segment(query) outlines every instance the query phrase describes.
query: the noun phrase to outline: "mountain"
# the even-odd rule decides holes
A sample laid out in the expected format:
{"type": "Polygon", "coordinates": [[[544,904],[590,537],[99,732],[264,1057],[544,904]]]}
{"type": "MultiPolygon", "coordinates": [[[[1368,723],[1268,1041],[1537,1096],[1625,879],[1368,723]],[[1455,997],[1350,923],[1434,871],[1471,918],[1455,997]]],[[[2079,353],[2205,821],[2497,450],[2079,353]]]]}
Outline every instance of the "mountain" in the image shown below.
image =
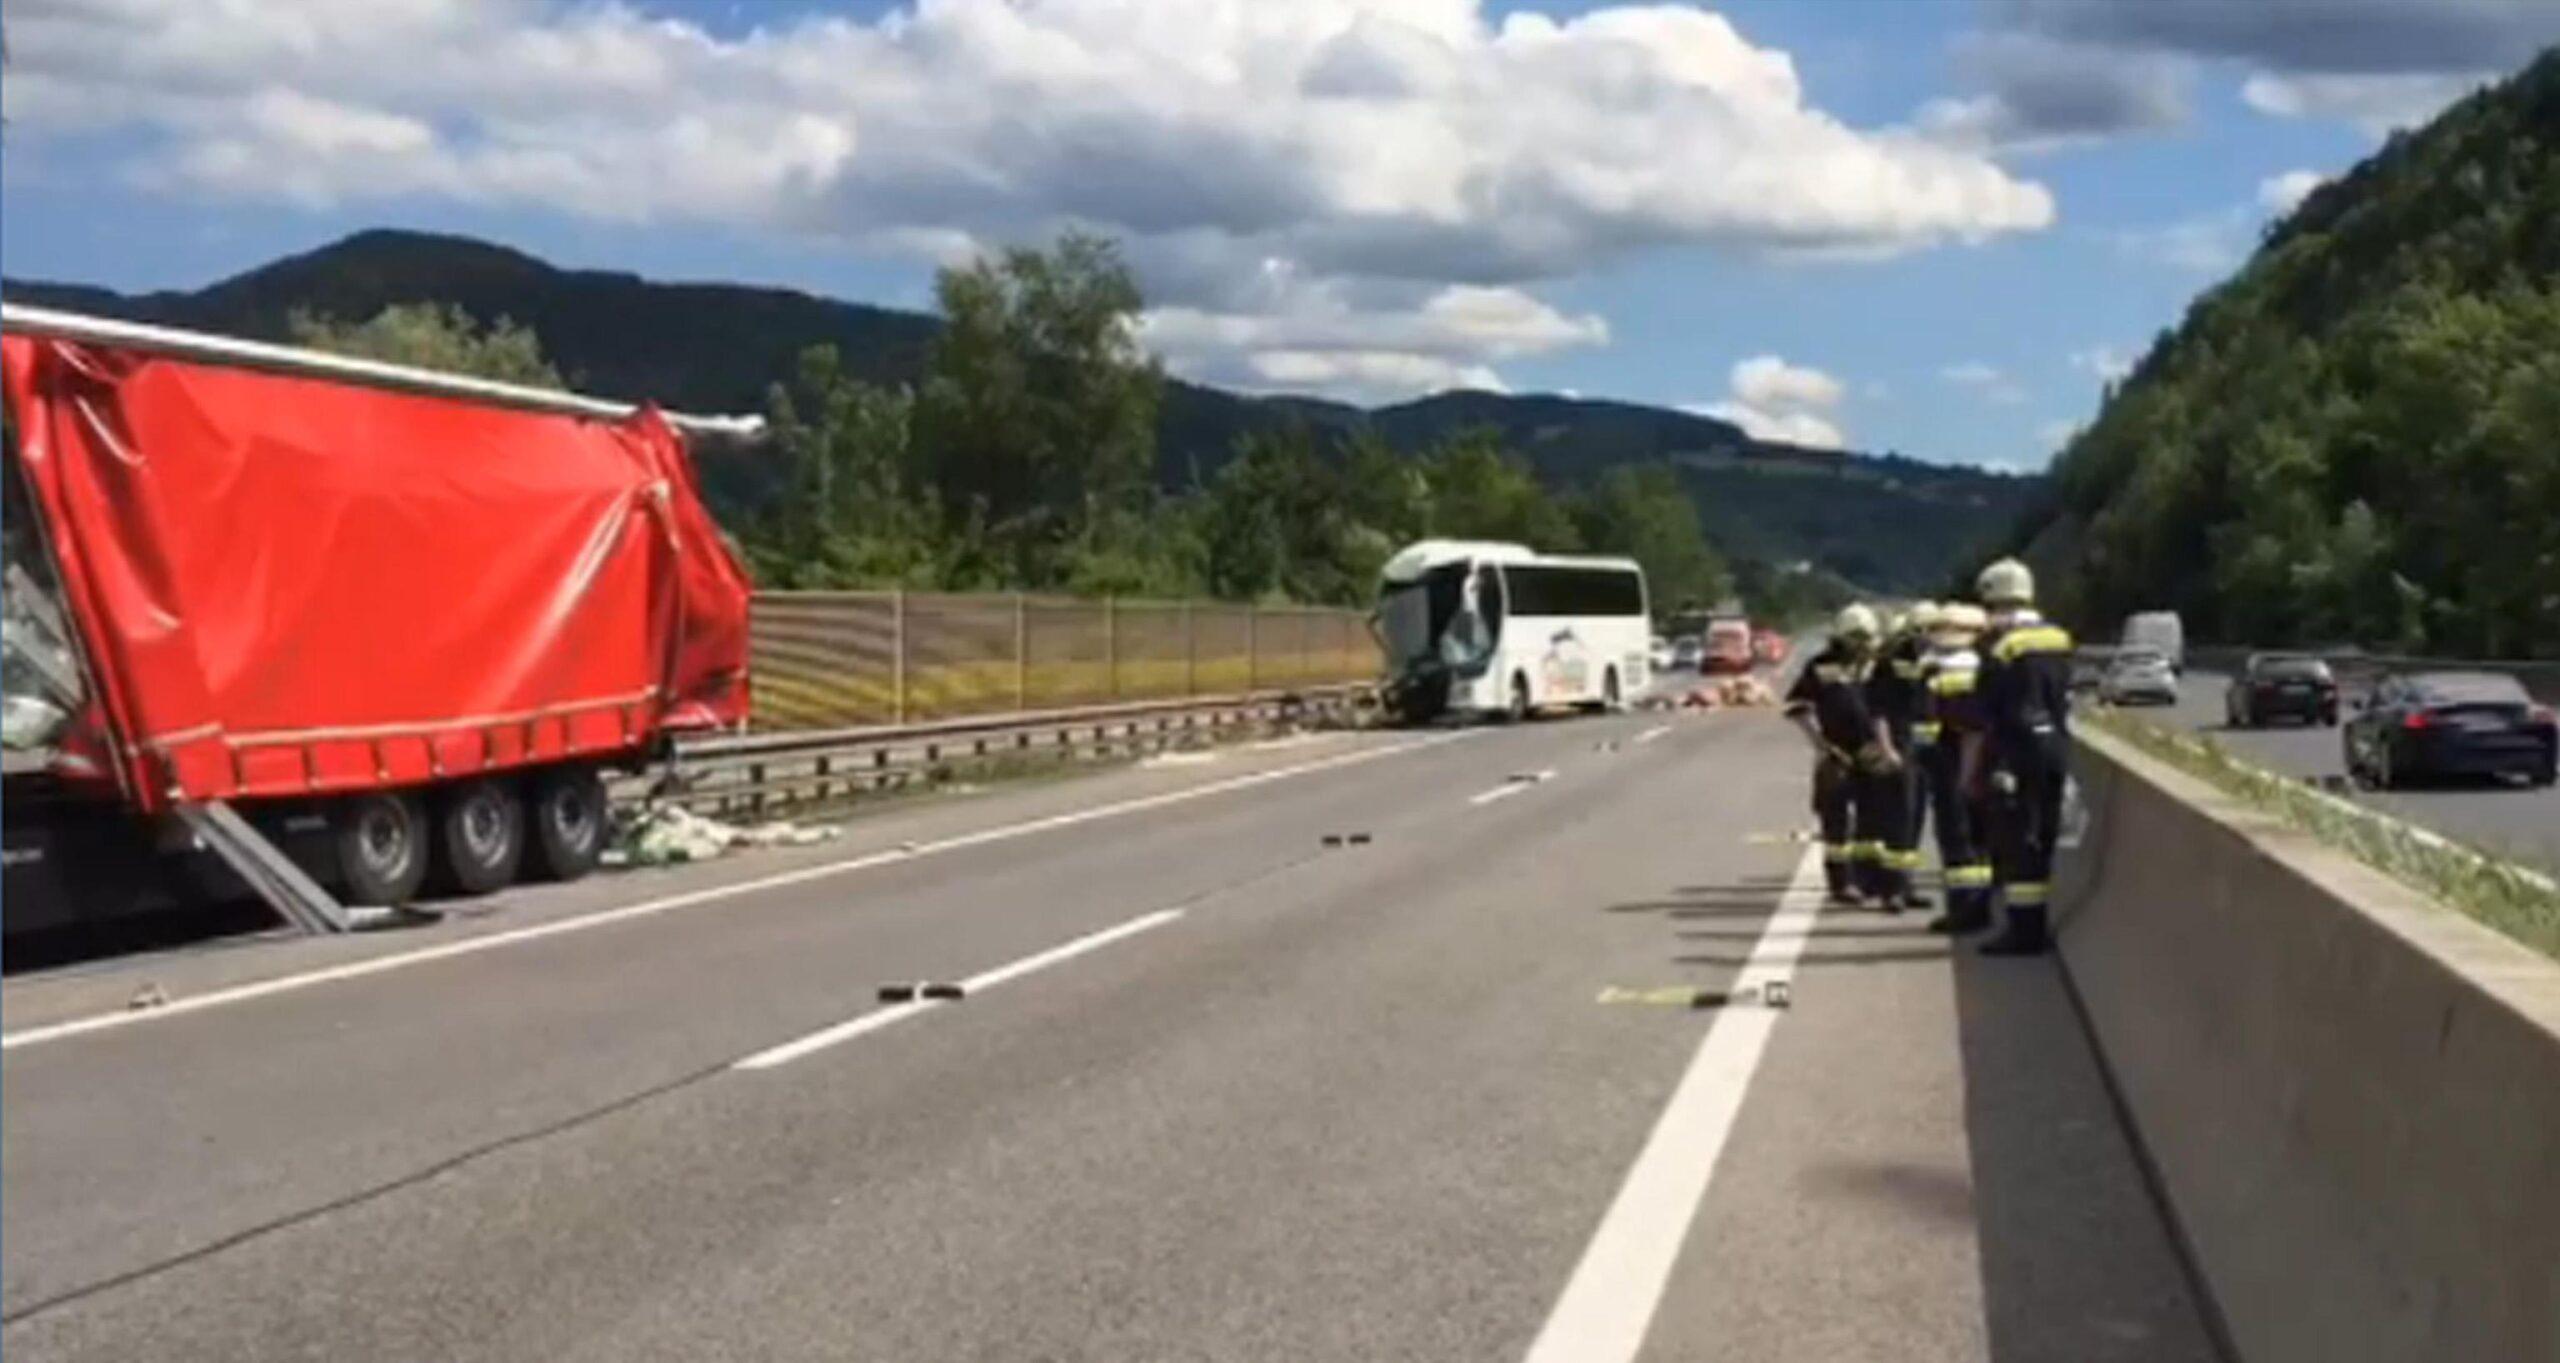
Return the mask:
{"type": "Polygon", "coordinates": [[[2192,637],[2270,645],[2345,639],[2397,651],[2489,657],[2560,657],[2560,48],[2506,82],[2464,100],[2315,192],[2278,224],[2234,277],[2198,298],[2179,327],[2161,337],[2057,463],[2050,486],[2009,537],[2044,572],[2053,604],[2086,629],[2102,630],[2139,608],[2178,608],[2192,637]]]}
{"type": "MultiPolygon", "coordinates": [[[[193,291],[127,295],[83,285],[11,280],[0,284],[11,300],[261,339],[283,340],[293,310],[360,320],[395,302],[448,301],[485,320],[505,316],[531,328],[574,389],[601,396],[651,399],[697,413],[754,411],[807,345],[834,343],[856,376],[887,384],[916,378],[938,324],[933,317],[773,288],[651,281],[620,271],[564,270],[505,246],[460,237],[373,229],[193,291]]],[[[1373,410],[1302,396],[1251,397],[1176,380],[1167,383],[1160,421],[1160,477],[1170,487],[1216,471],[1242,434],[1294,423],[1345,434],[1371,428],[1399,449],[1417,449],[1469,427],[1494,426],[1555,484],[1577,486],[1617,463],[1668,461],[1678,467],[1711,536],[1730,553],[1777,562],[1810,561],[1873,588],[1901,591],[1932,583],[1952,561],[2014,521],[2038,485],[2034,479],[1755,441],[1729,422],[1640,404],[1460,391],[1373,410]]],[[[724,515],[750,514],[776,497],[778,469],[752,453],[705,458],[705,488],[724,515]]]]}

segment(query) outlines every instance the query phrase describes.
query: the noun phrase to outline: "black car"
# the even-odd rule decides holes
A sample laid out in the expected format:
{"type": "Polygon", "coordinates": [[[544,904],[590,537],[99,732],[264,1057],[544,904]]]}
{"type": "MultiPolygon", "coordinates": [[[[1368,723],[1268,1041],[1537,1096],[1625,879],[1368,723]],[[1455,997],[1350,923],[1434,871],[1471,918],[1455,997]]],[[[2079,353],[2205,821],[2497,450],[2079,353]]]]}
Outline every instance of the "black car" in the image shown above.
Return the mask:
{"type": "Polygon", "coordinates": [[[2353,778],[2370,787],[2387,789],[2415,777],[2431,775],[2522,776],[2534,785],[2548,787],[2560,778],[2560,728],[2551,709],[2534,703],[2516,678],[2494,673],[2427,672],[2385,676],[2343,729],[2345,765],[2353,778]]]}
{"type": "Polygon", "coordinates": [[[2251,655],[2226,689],[2225,707],[2228,726],[2235,728],[2256,728],[2278,718],[2298,719],[2326,726],[2339,722],[2339,687],[2327,663],[2318,658],[2280,655],[2251,655]]]}

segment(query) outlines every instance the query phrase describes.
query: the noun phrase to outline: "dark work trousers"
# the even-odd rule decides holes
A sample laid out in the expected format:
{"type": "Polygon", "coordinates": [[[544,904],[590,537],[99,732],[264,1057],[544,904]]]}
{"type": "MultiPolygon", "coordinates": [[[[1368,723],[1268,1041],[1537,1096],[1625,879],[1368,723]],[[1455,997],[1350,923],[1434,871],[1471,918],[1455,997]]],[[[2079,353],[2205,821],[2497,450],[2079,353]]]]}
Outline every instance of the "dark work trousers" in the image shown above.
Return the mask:
{"type": "Polygon", "coordinates": [[[1813,777],[1812,803],[1819,825],[1827,889],[1833,898],[1843,898],[1854,888],[1856,778],[1851,763],[1827,754],[1816,759],[1813,777]]]}
{"type": "Polygon", "coordinates": [[[1976,811],[1961,787],[1962,750],[1960,737],[1951,730],[1923,748],[1921,767],[1949,910],[1957,919],[1974,920],[1987,906],[1992,870],[1976,844],[1976,811]]]}
{"type": "Polygon", "coordinates": [[[1895,819],[1885,833],[1886,846],[1881,862],[1901,892],[1907,892],[1923,861],[1919,851],[1928,812],[1927,782],[1921,752],[1912,729],[1904,727],[1893,730],[1893,742],[1903,761],[1895,777],[1895,819]]]}
{"type": "Polygon", "coordinates": [[[1852,844],[1857,887],[1866,895],[1898,901],[1908,881],[1898,866],[1896,848],[1905,844],[1906,765],[1887,768],[1874,761],[1872,750],[1859,766],[1856,781],[1852,844]]]}
{"type": "Polygon", "coordinates": [[[2007,907],[2041,909],[2048,903],[2053,861],[2059,832],[2066,771],[2067,738],[2059,732],[1997,739],[1999,769],[2011,777],[2010,789],[1998,794],[1992,841],[1996,880],[2007,907]]]}

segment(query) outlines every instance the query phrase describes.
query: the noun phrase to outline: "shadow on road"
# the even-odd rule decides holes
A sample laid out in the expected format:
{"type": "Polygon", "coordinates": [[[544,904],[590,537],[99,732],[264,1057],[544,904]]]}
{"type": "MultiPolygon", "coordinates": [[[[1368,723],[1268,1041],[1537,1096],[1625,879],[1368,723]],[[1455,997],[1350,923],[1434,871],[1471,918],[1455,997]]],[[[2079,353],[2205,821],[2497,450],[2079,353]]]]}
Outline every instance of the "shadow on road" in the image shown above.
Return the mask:
{"type": "Polygon", "coordinates": [[[1967,947],[1952,953],[1967,1132],[1991,1358],[1998,1363],[2034,1363],[2066,1359],[2081,1363],[2220,1363],[2202,1309],[2106,1088],[2097,1061],[2055,961],[1986,960],[1967,947]]]}
{"type": "MultiPolygon", "coordinates": [[[[1937,946],[1809,952],[1797,961],[1796,969],[1801,972],[1851,966],[1867,966],[1946,959],[1949,950],[1941,943],[1937,946]]],[[[1678,955],[1672,958],[1676,964],[1740,968],[1749,963],[1750,954],[1746,949],[1727,952],[1701,952],[1678,955]]]]}

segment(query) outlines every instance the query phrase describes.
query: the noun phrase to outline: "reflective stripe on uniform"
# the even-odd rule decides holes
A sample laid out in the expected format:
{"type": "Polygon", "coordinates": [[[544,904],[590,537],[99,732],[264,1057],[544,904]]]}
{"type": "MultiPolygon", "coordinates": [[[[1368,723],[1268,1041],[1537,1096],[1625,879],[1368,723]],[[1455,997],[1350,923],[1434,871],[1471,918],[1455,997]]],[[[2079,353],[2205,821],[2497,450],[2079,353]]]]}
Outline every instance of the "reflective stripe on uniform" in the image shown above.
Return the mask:
{"type": "Polygon", "coordinates": [[[1891,869],[1908,871],[1921,869],[1926,861],[1923,854],[1916,849],[1887,849],[1883,858],[1884,865],[1891,869]]]}
{"type": "Polygon", "coordinates": [[[1952,888],[1979,888],[1991,886],[1992,881],[1992,868],[1987,864],[1965,864],[1946,868],[1944,874],[1945,883],[1952,888]]]}
{"type": "Polygon", "coordinates": [[[1852,859],[1860,861],[1880,861],[1886,850],[1880,842],[1855,842],[1849,845],[1849,852],[1852,859]]]}
{"type": "Polygon", "coordinates": [[[1823,849],[1823,859],[1828,863],[1847,863],[1853,859],[1853,849],[1847,844],[1826,844],[1823,849]]]}
{"type": "Polygon", "coordinates": [[[1941,671],[1931,677],[1929,683],[1932,694],[1939,696],[1954,696],[1970,694],[1975,690],[1977,675],[1973,670],[1958,671],[1941,671]]]}
{"type": "Polygon", "coordinates": [[[1921,721],[1914,725],[1914,734],[1923,742],[1935,742],[1942,732],[1942,724],[1937,721],[1921,721]]]}
{"type": "Polygon", "coordinates": [[[2004,896],[2011,906],[2038,906],[2047,903],[2050,887],[2049,882],[2015,882],[2003,887],[2004,896]]]}
{"type": "Polygon", "coordinates": [[[1994,646],[1994,657],[2005,663],[2029,654],[2068,652],[2074,647],[2071,635],[2060,627],[2039,624],[2015,629],[2003,635],[1994,646]]]}

